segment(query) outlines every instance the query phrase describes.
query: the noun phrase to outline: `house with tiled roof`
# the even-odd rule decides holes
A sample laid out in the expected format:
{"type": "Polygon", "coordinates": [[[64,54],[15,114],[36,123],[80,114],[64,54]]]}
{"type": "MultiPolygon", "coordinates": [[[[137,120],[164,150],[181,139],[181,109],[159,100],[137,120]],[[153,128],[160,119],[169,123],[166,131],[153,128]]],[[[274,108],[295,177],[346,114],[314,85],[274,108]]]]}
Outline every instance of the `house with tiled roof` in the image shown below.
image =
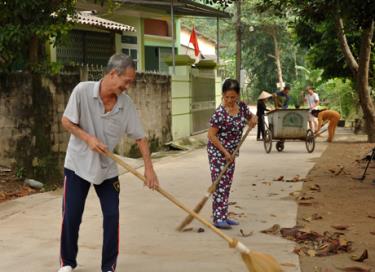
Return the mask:
{"type": "MultiPolygon", "coordinates": [[[[186,41],[192,30],[181,26],[180,18],[188,16],[219,17],[229,17],[229,14],[191,0],[160,0],[156,1],[144,0],[117,0],[111,10],[107,6],[99,4],[107,1],[77,0],[77,8],[80,12],[72,19],[75,24],[74,29],[70,32],[66,43],[55,48],[51,46],[51,57],[52,61],[80,66],[80,74],[81,80],[97,80],[102,77],[103,69],[109,57],[114,53],[122,52],[132,57],[137,66],[138,76],[142,78],[137,81],[137,88],[150,83],[145,79],[152,75],[159,75],[166,78],[169,85],[162,93],[169,93],[165,107],[168,112],[170,127],[165,131],[170,131],[174,140],[207,130],[209,118],[221,98],[221,78],[217,76],[214,62],[204,62],[216,59],[215,44],[213,40],[198,33],[198,41],[205,61],[198,63],[193,67],[194,58],[189,58],[191,47],[186,41]]],[[[161,104],[154,101],[150,102],[154,107],[145,106],[142,99],[134,99],[140,112],[155,108],[161,109],[161,104]]],[[[146,90],[138,91],[137,94],[151,94],[155,88],[148,86],[146,90]]],[[[152,119],[157,119],[160,113],[143,114],[152,119]]],[[[152,120],[146,123],[152,124],[152,120]]]]}
{"type": "MultiPolygon", "coordinates": [[[[91,0],[77,0],[77,8],[80,12],[72,19],[75,24],[74,28],[69,34],[66,43],[55,48],[51,44],[51,60],[65,64],[94,65],[104,65],[109,56],[116,52],[122,52],[132,57],[137,64],[138,71],[154,71],[164,73],[169,71],[166,59],[174,54],[186,54],[186,48],[191,47],[185,43],[186,29],[181,27],[179,18],[183,16],[228,17],[229,14],[191,0],[166,0],[154,1],[120,0],[116,1],[110,12],[107,6],[91,0]],[[171,5],[172,1],[174,4],[172,12],[171,5]]],[[[212,42],[200,36],[203,51],[211,48],[204,56],[213,59],[215,54],[212,49],[212,42]]]]}

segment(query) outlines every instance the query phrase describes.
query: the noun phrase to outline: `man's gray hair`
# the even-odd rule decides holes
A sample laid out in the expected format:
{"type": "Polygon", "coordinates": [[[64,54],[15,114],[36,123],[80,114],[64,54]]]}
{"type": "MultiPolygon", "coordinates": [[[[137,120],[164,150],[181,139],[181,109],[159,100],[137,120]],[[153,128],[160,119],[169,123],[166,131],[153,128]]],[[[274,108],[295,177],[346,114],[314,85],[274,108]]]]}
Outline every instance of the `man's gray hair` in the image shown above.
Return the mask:
{"type": "Polygon", "coordinates": [[[124,54],[120,53],[119,53],[111,56],[108,62],[105,73],[107,74],[113,70],[114,69],[117,73],[119,75],[123,74],[123,73],[127,68],[131,68],[136,69],[136,66],[133,60],[128,56],[124,54]]]}

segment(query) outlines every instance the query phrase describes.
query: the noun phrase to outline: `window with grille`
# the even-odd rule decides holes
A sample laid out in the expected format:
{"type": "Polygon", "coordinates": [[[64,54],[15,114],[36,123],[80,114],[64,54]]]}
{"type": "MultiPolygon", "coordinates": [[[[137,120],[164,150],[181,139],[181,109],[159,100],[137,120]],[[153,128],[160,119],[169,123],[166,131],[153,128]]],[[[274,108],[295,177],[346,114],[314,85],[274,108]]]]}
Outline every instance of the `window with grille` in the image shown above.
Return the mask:
{"type": "MultiPolygon", "coordinates": [[[[161,47],[149,46],[145,46],[145,70],[148,71],[155,71],[159,72],[168,73],[169,71],[169,67],[166,63],[166,59],[172,55],[172,48],[170,47],[161,47]]],[[[177,51],[175,48],[175,53],[177,53],[177,51]]]]}
{"type": "Polygon", "coordinates": [[[135,62],[137,68],[138,66],[138,49],[137,36],[127,35],[122,35],[121,39],[122,45],[122,50],[121,48],[122,53],[123,53],[131,57],[134,62],[135,62]]]}
{"type": "Polygon", "coordinates": [[[67,41],[64,44],[57,46],[56,51],[57,57],[57,61],[66,64],[79,64],[102,65],[106,65],[111,55],[115,53],[114,35],[110,33],[95,32],[89,31],[77,30],[73,30],[69,33],[67,41]]]}

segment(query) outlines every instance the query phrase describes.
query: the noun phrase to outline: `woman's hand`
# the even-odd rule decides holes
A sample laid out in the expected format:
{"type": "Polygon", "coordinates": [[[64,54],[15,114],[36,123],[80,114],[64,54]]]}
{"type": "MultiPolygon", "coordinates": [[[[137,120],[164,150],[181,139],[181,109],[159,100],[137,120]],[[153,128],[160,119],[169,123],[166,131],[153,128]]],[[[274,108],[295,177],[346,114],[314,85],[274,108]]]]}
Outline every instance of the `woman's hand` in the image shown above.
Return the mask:
{"type": "Polygon", "coordinates": [[[233,162],[234,160],[234,156],[230,154],[226,149],[224,153],[225,158],[227,161],[228,162],[233,162]]]}
{"type": "Polygon", "coordinates": [[[257,125],[258,121],[258,117],[256,115],[252,115],[248,123],[248,126],[251,128],[253,128],[257,125]]]}

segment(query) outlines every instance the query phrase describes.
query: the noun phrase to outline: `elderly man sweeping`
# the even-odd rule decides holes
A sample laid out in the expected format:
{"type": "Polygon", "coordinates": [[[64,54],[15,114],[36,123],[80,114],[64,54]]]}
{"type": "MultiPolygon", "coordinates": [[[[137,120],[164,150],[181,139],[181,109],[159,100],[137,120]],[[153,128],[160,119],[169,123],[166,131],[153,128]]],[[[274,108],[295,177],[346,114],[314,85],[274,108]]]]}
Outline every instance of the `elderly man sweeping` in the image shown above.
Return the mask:
{"type": "Polygon", "coordinates": [[[140,121],[133,102],[125,92],[133,82],[136,74],[134,62],[127,56],[122,54],[115,54],[109,60],[105,76],[99,82],[81,82],[74,88],[62,118],[63,127],[71,133],[65,160],[64,171],[63,220],[62,224],[60,256],[61,266],[58,272],[71,272],[77,266],[78,240],[78,234],[86,198],[92,184],[100,201],[103,217],[103,239],[101,272],[115,272],[119,246],[119,195],[120,187],[118,177],[118,171],[115,162],[106,156],[108,151],[112,151],[123,136],[127,135],[136,140],[144,160],[146,180],[144,184],[153,189],[158,187],[159,183],[153,168],[147,141],[140,121]]]}

